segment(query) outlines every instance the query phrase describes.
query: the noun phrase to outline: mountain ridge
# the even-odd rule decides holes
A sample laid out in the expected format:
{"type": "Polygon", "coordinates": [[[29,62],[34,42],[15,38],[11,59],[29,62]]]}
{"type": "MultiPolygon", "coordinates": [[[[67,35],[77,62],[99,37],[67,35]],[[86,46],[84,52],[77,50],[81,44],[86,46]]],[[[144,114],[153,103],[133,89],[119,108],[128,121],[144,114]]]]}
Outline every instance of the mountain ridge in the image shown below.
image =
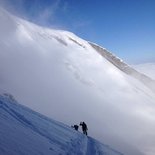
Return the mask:
{"type": "Polygon", "coordinates": [[[12,155],[31,154],[36,155],[40,153],[42,154],[63,155],[67,154],[72,155],[101,155],[106,153],[108,155],[124,155],[116,151],[108,146],[102,144],[90,137],[88,138],[81,133],[77,131],[75,131],[70,127],[59,122],[53,120],[33,111],[32,110],[17,103],[13,96],[9,94],[5,94],[0,96],[0,111],[1,115],[0,122],[3,126],[0,130],[0,154],[6,155],[10,154],[12,155]],[[38,136],[44,139],[44,141],[36,141],[35,139],[39,140],[38,136]],[[9,136],[9,141],[5,138],[5,137],[9,136]],[[19,136],[22,137],[19,142],[19,136]],[[43,143],[46,145],[42,148],[43,143]],[[29,143],[25,142],[28,141],[29,143]],[[14,124],[14,126],[11,125],[14,124]]]}
{"type": "Polygon", "coordinates": [[[155,93],[155,80],[154,80],[148,76],[143,73],[138,72],[138,71],[124,62],[119,58],[104,48],[94,43],[90,42],[88,43],[100,54],[114,65],[120,69],[120,70],[129,75],[137,79],[143,83],[155,93]]]}

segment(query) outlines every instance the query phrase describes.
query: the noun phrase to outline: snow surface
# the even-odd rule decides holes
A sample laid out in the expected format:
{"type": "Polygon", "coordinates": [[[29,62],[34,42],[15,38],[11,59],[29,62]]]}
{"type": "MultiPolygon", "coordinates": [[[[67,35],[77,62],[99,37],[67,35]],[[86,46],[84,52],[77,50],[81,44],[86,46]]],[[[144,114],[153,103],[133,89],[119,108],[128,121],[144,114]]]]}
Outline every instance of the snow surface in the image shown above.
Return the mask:
{"type": "Polygon", "coordinates": [[[125,73],[131,76],[132,77],[137,79],[145,85],[155,93],[155,80],[154,80],[142,73],[137,71],[137,70],[127,64],[122,60],[119,57],[115,56],[115,55],[104,48],[103,48],[96,44],[90,42],[90,45],[100,54],[105,58],[119,69],[125,73]]]}
{"type": "Polygon", "coordinates": [[[61,155],[117,155],[122,155],[122,154],[112,149],[108,146],[102,144],[96,140],[90,137],[88,137],[79,132],[74,130],[70,127],[61,123],[48,118],[27,108],[19,105],[10,95],[6,94],[4,95],[0,95],[0,126],[1,124],[0,131],[0,154],[3,155],[61,155]]]}
{"type": "Polygon", "coordinates": [[[138,80],[127,74],[102,56],[86,41],[69,32],[58,30],[49,29],[44,27],[40,27],[27,21],[23,20],[11,15],[0,7],[0,92],[9,92],[22,104],[27,106],[47,116],[65,123],[66,124],[73,124],[84,120],[88,125],[90,135],[127,155],[155,155],[155,95],[148,87],[138,80]]]}

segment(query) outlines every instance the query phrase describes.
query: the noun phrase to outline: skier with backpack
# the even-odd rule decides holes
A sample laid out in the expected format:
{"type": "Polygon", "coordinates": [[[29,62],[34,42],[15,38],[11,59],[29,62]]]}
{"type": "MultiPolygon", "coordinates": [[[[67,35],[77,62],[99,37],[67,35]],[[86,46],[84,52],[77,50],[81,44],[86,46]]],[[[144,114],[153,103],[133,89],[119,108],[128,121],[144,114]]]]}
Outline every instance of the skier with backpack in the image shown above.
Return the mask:
{"type": "Polygon", "coordinates": [[[70,127],[74,128],[76,131],[78,131],[79,126],[78,125],[74,125],[70,127]]]}
{"type": "Polygon", "coordinates": [[[88,130],[87,126],[85,122],[80,122],[80,126],[82,126],[82,128],[83,134],[87,135],[87,130],[88,130]]]}

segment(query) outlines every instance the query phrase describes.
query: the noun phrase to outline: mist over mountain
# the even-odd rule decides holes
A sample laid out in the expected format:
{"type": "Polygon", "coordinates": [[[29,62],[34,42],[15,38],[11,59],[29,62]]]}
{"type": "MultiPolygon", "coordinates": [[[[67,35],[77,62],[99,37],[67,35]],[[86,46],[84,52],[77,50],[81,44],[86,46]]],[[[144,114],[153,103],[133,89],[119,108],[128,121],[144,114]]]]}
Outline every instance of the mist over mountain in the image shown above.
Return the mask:
{"type": "Polygon", "coordinates": [[[0,93],[6,92],[11,94],[22,104],[27,106],[40,113],[69,125],[83,121],[87,122],[89,130],[89,135],[105,143],[127,155],[154,155],[155,151],[155,136],[154,132],[155,128],[155,107],[154,78],[144,72],[139,72],[105,49],[95,44],[82,39],[70,32],[60,30],[56,30],[38,26],[22,19],[15,17],[0,7],[0,93]]]}

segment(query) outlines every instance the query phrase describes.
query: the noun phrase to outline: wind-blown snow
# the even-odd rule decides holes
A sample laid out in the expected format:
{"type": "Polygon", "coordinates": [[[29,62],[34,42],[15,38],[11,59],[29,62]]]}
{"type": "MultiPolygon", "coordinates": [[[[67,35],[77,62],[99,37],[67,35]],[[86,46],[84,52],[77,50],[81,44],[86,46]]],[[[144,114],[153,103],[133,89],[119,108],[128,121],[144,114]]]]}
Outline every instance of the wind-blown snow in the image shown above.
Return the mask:
{"type": "Polygon", "coordinates": [[[90,42],[90,45],[100,54],[110,62],[122,71],[127,74],[134,78],[138,79],[141,82],[148,87],[155,93],[155,80],[151,79],[150,77],[145,75],[131,67],[118,57],[113,54],[105,49],[105,48],[100,47],[100,46],[90,42]]]}
{"type": "Polygon", "coordinates": [[[105,142],[114,148],[128,155],[155,155],[155,132],[155,94],[146,86],[143,83],[122,71],[102,56],[96,52],[96,50],[86,41],[69,32],[44,28],[12,16],[4,10],[0,8],[0,74],[0,88],[2,92],[8,92],[14,95],[19,102],[39,112],[67,124],[71,124],[85,120],[89,128],[89,134],[98,139],[105,142]]]}
{"type": "Polygon", "coordinates": [[[18,104],[10,95],[6,94],[4,96],[0,95],[0,122],[1,126],[0,131],[0,154],[7,155],[18,155],[25,154],[25,155],[29,154],[36,155],[40,154],[53,155],[105,155],[103,154],[110,155],[122,155],[122,154],[112,149],[108,146],[102,144],[96,140],[90,137],[84,135],[59,122],[57,122],[31,110],[18,104]]]}

